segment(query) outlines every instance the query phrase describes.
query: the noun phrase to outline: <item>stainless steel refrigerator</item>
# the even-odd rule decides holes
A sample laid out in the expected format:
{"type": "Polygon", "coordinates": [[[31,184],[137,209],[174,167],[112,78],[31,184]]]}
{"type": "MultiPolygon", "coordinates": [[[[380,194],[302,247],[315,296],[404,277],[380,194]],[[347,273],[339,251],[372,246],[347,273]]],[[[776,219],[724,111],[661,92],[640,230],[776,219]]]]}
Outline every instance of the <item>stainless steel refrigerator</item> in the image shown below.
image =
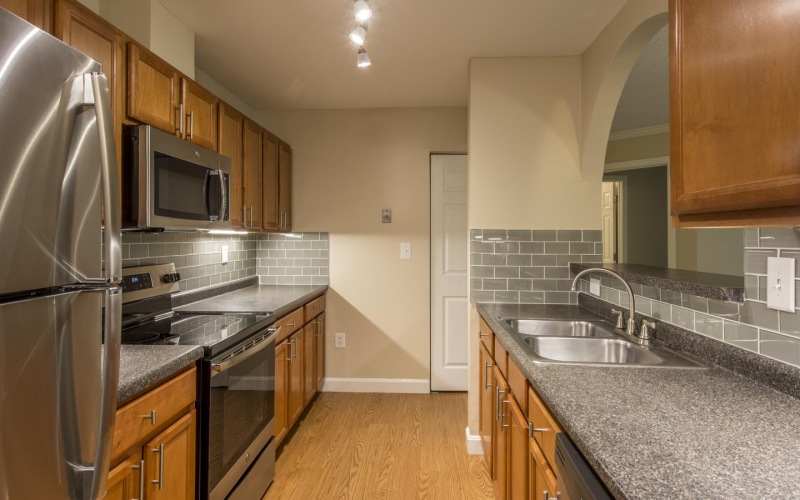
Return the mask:
{"type": "Polygon", "coordinates": [[[117,286],[121,272],[119,201],[113,129],[108,87],[101,65],[0,7],[0,499],[93,499],[104,495],[110,458],[119,370],[120,294],[117,286]]]}

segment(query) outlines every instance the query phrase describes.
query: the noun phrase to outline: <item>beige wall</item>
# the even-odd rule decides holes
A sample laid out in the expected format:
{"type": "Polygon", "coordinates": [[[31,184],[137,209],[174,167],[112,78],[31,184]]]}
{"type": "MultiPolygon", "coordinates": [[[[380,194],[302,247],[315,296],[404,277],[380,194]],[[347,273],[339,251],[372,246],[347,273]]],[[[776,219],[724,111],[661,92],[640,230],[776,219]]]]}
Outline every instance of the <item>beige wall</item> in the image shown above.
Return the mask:
{"type": "Polygon", "coordinates": [[[322,110],[281,112],[281,134],[293,147],[294,218],[296,231],[328,231],[330,235],[330,291],[328,295],[328,339],[327,376],[335,378],[384,378],[428,380],[430,368],[429,243],[429,153],[439,151],[464,152],[467,148],[467,110],[462,108],[427,109],[322,110]],[[400,242],[412,242],[412,260],[399,260],[400,242]],[[333,349],[334,332],[347,333],[347,348],[333,349]],[[381,224],[381,208],[392,208],[393,223],[381,224]]]}
{"type": "Polygon", "coordinates": [[[280,116],[275,111],[259,111],[249,105],[200,68],[196,66],[195,71],[195,80],[201,85],[216,95],[252,120],[276,135],[281,136],[281,125],[280,116]]]}
{"type": "Polygon", "coordinates": [[[605,163],[607,164],[662,157],[668,157],[670,153],[670,141],[669,132],[655,134],[609,141],[607,147],[605,158],[605,163]]]}
{"type": "Polygon", "coordinates": [[[100,5],[100,12],[103,17],[141,44],[191,78],[195,77],[195,40],[194,33],[184,24],[163,7],[157,0],[84,0],[100,5]]]}
{"type": "Polygon", "coordinates": [[[470,171],[469,176],[470,228],[577,228],[590,229],[599,228],[600,183],[582,177],[579,163],[580,122],[580,57],[540,57],[533,58],[472,59],[470,63],[470,96],[469,117],[470,171]],[[559,215],[553,218],[554,208],[559,215]]]}

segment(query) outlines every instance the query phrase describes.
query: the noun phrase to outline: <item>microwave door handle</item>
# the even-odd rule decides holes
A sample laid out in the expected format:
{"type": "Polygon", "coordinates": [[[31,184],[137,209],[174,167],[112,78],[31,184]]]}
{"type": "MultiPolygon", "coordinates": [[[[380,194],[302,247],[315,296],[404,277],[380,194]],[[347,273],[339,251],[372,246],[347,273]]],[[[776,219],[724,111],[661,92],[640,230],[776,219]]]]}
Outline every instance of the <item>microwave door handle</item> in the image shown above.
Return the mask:
{"type": "Polygon", "coordinates": [[[228,208],[228,201],[226,185],[226,181],[222,170],[218,170],[221,194],[220,192],[221,203],[220,205],[219,220],[225,222],[228,208]]]}
{"type": "Polygon", "coordinates": [[[211,192],[210,185],[212,172],[216,173],[216,171],[205,169],[205,178],[203,186],[203,192],[205,200],[206,208],[206,213],[210,221],[211,218],[211,212],[212,208],[210,196],[211,196],[211,192]]]}

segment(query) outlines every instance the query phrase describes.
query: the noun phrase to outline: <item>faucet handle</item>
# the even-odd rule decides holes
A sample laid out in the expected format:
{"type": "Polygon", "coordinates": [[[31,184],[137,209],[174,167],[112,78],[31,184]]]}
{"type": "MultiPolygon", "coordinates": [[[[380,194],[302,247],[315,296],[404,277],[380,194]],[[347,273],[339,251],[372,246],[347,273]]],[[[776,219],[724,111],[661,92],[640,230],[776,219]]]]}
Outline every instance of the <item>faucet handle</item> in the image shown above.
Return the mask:
{"type": "Polygon", "coordinates": [[[611,313],[616,319],[616,323],[615,327],[618,329],[624,329],[625,327],[623,316],[623,312],[619,310],[615,309],[611,309],[611,313]]]}
{"type": "Polygon", "coordinates": [[[656,329],[656,322],[644,319],[642,321],[642,326],[639,335],[642,340],[652,340],[654,337],[656,329]]]}

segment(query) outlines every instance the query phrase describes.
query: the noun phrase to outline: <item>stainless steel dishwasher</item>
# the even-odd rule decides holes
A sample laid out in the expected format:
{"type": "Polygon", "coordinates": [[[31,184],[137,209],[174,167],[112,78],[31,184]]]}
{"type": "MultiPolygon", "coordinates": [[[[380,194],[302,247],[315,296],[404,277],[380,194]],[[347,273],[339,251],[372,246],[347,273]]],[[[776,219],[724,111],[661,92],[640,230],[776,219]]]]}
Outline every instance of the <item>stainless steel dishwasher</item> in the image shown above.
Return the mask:
{"type": "Polygon", "coordinates": [[[556,440],[555,461],[559,473],[558,480],[559,500],[604,500],[612,498],[565,433],[558,433],[556,440]]]}

